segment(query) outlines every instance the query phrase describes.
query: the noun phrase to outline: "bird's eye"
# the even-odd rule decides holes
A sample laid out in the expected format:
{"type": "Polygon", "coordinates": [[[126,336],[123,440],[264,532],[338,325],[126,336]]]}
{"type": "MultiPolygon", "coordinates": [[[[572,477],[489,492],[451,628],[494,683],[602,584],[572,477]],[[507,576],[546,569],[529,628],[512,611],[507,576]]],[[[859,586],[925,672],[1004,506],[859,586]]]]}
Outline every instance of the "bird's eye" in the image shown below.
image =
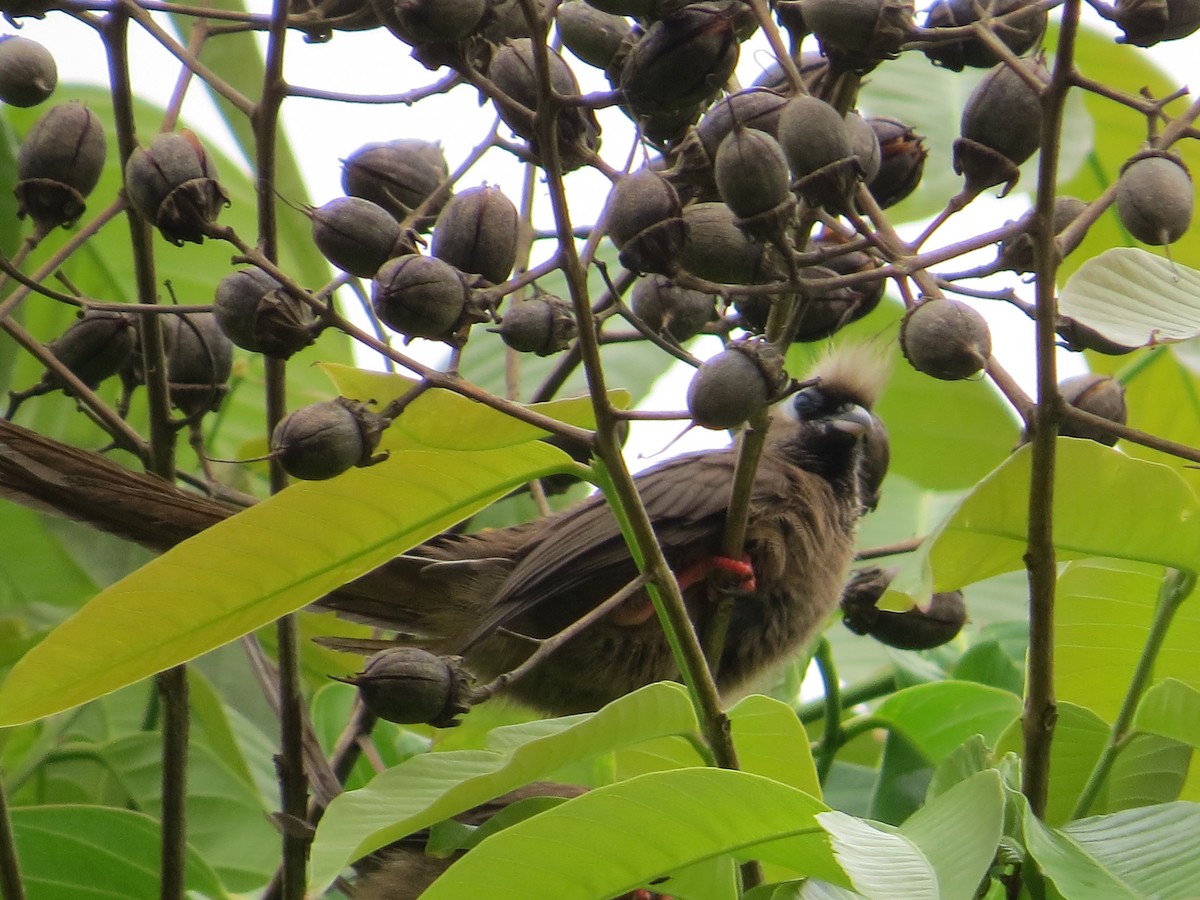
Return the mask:
{"type": "Polygon", "coordinates": [[[810,418],[817,414],[824,405],[826,399],[822,391],[817,387],[809,387],[798,392],[793,399],[793,408],[800,419],[810,418]]]}

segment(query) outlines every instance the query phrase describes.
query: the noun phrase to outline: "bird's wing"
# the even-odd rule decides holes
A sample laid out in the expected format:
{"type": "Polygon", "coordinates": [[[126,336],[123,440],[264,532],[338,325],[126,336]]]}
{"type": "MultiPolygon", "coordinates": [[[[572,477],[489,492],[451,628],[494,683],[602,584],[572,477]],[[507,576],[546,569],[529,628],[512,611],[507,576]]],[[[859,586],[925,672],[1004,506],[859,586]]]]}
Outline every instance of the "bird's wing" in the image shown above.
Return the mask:
{"type": "MultiPolygon", "coordinates": [[[[470,637],[471,643],[535,607],[553,603],[554,614],[545,609],[540,613],[555,631],[571,623],[635,578],[638,572],[610,507],[598,496],[555,521],[514,569],[495,598],[492,612],[481,621],[470,637]]],[[[718,550],[729,500],[736,455],[733,450],[683,455],[639,474],[635,480],[641,498],[669,563],[676,569],[718,550]]],[[[782,490],[783,477],[776,467],[762,466],[755,484],[755,498],[782,490]]]]}

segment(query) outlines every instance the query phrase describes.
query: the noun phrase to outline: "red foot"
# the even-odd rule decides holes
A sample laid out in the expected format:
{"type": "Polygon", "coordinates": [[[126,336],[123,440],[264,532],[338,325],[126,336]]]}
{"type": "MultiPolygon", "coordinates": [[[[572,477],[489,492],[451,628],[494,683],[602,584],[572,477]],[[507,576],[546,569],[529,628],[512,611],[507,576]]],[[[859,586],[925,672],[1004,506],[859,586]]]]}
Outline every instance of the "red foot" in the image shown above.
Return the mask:
{"type": "Polygon", "coordinates": [[[754,571],[748,555],[744,555],[740,561],[721,556],[715,556],[704,558],[685,567],[675,574],[681,591],[707,579],[714,572],[729,572],[737,577],[737,591],[752,594],[756,589],[756,580],[754,571]]]}

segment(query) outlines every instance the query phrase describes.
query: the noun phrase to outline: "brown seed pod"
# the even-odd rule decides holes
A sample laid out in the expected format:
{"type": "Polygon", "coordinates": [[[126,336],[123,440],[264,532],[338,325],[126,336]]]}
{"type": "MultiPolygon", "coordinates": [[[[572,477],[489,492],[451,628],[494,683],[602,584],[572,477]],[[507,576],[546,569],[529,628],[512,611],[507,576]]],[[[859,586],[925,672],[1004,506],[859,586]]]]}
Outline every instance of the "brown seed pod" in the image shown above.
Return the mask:
{"type": "Polygon", "coordinates": [[[394,35],[411,46],[462,41],[473,33],[481,23],[487,7],[487,0],[456,0],[452,4],[440,0],[372,0],[372,7],[379,21],[394,35]]]}
{"type": "MultiPolygon", "coordinates": [[[[1033,49],[1044,33],[1047,21],[1047,10],[1031,0],[995,0],[985,7],[972,0],[937,0],[929,10],[925,24],[925,28],[943,28],[970,25],[980,20],[980,9],[987,9],[990,27],[994,35],[1018,57],[1033,49]]],[[[990,68],[1001,61],[989,44],[979,37],[973,35],[958,40],[934,42],[925,48],[925,55],[936,64],[955,71],[960,71],[966,66],[977,68],[990,68]]]]}
{"type": "Polygon", "coordinates": [[[286,359],[313,342],[319,330],[314,314],[307,304],[287,293],[279,282],[257,268],[248,268],[227,275],[217,285],[213,306],[213,313],[221,330],[236,346],[277,359],[286,359]]]}
{"type": "Polygon", "coordinates": [[[687,239],[677,264],[695,276],[714,282],[730,284],[749,284],[781,278],[783,269],[775,265],[766,246],[749,238],[736,224],[734,214],[723,202],[693,203],[683,211],[682,220],[685,226],[687,239]]]}
{"type": "Polygon", "coordinates": [[[219,327],[212,312],[173,316],[163,326],[172,330],[172,337],[168,338],[171,348],[167,361],[168,388],[172,404],[189,415],[216,410],[229,389],[228,381],[232,372],[233,344],[219,327]]]}
{"type": "Polygon", "coordinates": [[[958,380],[970,377],[981,370],[986,364],[991,352],[990,332],[982,315],[972,307],[960,301],[937,298],[923,301],[906,312],[900,327],[900,345],[905,357],[918,371],[943,380],[958,380]]]}
{"type": "Polygon", "coordinates": [[[1118,215],[1127,231],[1139,241],[1152,245],[1166,245],[1178,240],[1190,228],[1194,199],[1190,174],[1180,158],[1168,152],[1151,150],[1137,155],[1122,168],[1117,187],[1116,200],[1118,215]]]}
{"type": "Polygon", "coordinates": [[[636,39],[632,26],[624,16],[607,13],[582,0],[569,0],[559,6],[555,15],[556,26],[564,46],[574,55],[587,64],[603,70],[619,65],[636,39]]]}
{"type": "MultiPolygon", "coordinates": [[[[1039,95],[1023,77],[1003,62],[994,67],[977,86],[968,99],[963,112],[960,129],[961,137],[954,143],[954,168],[965,177],[964,193],[972,197],[991,186],[1003,184],[1002,197],[1014,186],[1019,176],[1018,168],[1039,148],[1041,131],[1041,104],[1039,95]]],[[[1025,71],[1043,84],[1049,81],[1049,73],[1039,61],[1026,59],[1021,64],[1025,71]]]]}
{"type": "Polygon", "coordinates": [[[1097,331],[1073,319],[1060,315],[1055,328],[1061,340],[1061,344],[1071,351],[1078,352],[1089,350],[1106,355],[1123,355],[1131,352],[1138,347],[1117,344],[1106,338],[1097,331]]]}
{"type": "MultiPolygon", "coordinates": [[[[387,211],[398,221],[404,222],[416,208],[426,201],[449,176],[449,169],[440,144],[418,139],[403,139],[387,142],[365,144],[343,161],[342,185],[347,194],[372,201],[387,211]]],[[[427,209],[422,217],[410,223],[412,227],[423,230],[432,225],[448,193],[427,209]]]]}
{"type": "Polygon", "coordinates": [[[1176,40],[1194,33],[1200,26],[1200,0],[1117,0],[1113,19],[1125,34],[1117,41],[1143,47],[1152,46],[1160,41],[1176,40]]]}
{"type": "Polygon", "coordinates": [[[441,657],[419,648],[396,647],[378,652],[369,659],[362,673],[344,680],[357,686],[364,704],[376,715],[385,720],[403,724],[425,723],[444,729],[459,724],[457,717],[470,708],[469,689],[472,679],[457,657],[441,657]]]}
{"type": "Polygon", "coordinates": [[[217,180],[215,166],[194,133],[185,129],[179,132],[158,134],[148,147],[135,149],[128,159],[125,169],[125,189],[130,202],[140,215],[157,228],[166,240],[178,246],[186,242],[201,243],[207,230],[216,220],[222,208],[229,205],[229,196],[217,180]]]}
{"type": "Polygon", "coordinates": [[[85,211],[85,199],[98,183],[106,155],[106,139],[100,120],[82,103],[73,101],[50,108],[33,126],[22,142],[18,153],[16,193],[19,217],[30,216],[42,236],[60,225],[69,226],[85,211]]]}
{"type": "Polygon", "coordinates": [[[812,96],[802,95],[792,98],[780,113],[778,136],[794,178],[793,189],[811,204],[842,210],[851,206],[850,196],[861,174],[861,166],[854,154],[850,133],[842,116],[830,105],[812,96]]]}
{"type": "MultiPolygon", "coordinates": [[[[1127,411],[1124,386],[1114,378],[1093,373],[1086,373],[1066,379],[1059,383],[1059,392],[1067,403],[1076,408],[1120,424],[1127,424],[1127,411]]],[[[1117,442],[1118,437],[1100,429],[1066,420],[1060,425],[1059,434],[1063,436],[1089,439],[1112,447],[1117,442]]]]}
{"type": "Polygon", "coordinates": [[[904,612],[880,610],[876,605],[898,570],[894,568],[866,568],[854,572],[844,588],[841,604],[844,625],[856,634],[871,636],[885,645],[904,650],[926,650],[944,645],[956,637],[967,620],[962,591],[933,593],[927,608],[914,607],[904,612]]]}
{"type": "Polygon", "coordinates": [[[839,67],[861,72],[869,71],[882,60],[895,57],[910,36],[914,11],[913,0],[802,0],[801,9],[805,26],[817,36],[823,50],[839,67]]]}
{"type": "Polygon", "coordinates": [[[407,255],[390,260],[379,269],[373,281],[372,300],[374,310],[384,324],[409,338],[424,338],[456,343],[462,339],[455,333],[471,320],[468,309],[468,292],[461,273],[440,259],[415,255],[407,255]]]}
{"type": "Polygon", "coordinates": [[[910,195],[917,187],[923,174],[924,163],[928,153],[923,144],[924,137],[915,133],[913,129],[898,120],[882,117],[872,117],[867,120],[879,141],[881,158],[879,171],[866,185],[879,206],[884,209],[893,206],[910,195]]]}
{"type": "Polygon", "coordinates": [[[497,331],[506,345],[519,352],[534,353],[539,356],[546,356],[565,350],[577,333],[576,323],[569,304],[559,298],[543,294],[509,306],[497,331]]]}
{"type": "Polygon", "coordinates": [[[53,56],[42,44],[19,35],[0,35],[0,101],[12,106],[26,108],[35,106],[50,98],[57,84],[57,67],[53,56]]]}
{"type": "Polygon", "coordinates": [[[414,252],[411,243],[405,239],[399,224],[389,212],[374,202],[358,197],[339,197],[310,212],[313,242],[325,258],[335,266],[358,277],[369,278],[391,257],[414,252]]]}
{"type": "Polygon", "coordinates": [[[698,368],[690,383],[687,394],[688,410],[696,424],[709,429],[719,430],[737,427],[764,407],[782,388],[786,381],[782,358],[766,344],[759,341],[734,341],[726,349],[707,360],[698,368]]]}
{"type": "Polygon", "coordinates": [[[295,410],[278,423],[271,436],[271,450],[287,473],[295,478],[303,480],[326,480],[357,466],[366,466],[377,460],[374,456],[380,437],[391,421],[367,409],[366,404],[339,397],[331,401],[314,403],[295,410]]]}
{"type": "Polygon", "coordinates": [[[633,287],[630,303],[633,313],[655,332],[667,334],[676,341],[681,343],[700,333],[705,326],[716,319],[715,297],[711,294],[677,286],[664,276],[653,274],[639,279],[633,287]]]}
{"type": "Polygon", "coordinates": [[[714,169],[714,176],[721,198],[737,217],[734,223],[754,239],[784,241],[785,230],[795,217],[796,201],[789,188],[790,180],[787,162],[778,141],[768,133],[752,129],[736,127],[722,142],[717,151],[714,169]]]}
{"type": "Polygon", "coordinates": [[[643,169],[619,179],[610,194],[606,216],[609,237],[617,247],[621,264],[635,272],[653,272],[670,275],[678,268],[680,254],[687,240],[687,228],[681,216],[681,204],[675,188],[661,175],[648,169],[643,169]]]}
{"type": "Polygon", "coordinates": [[[368,30],[381,27],[382,23],[368,0],[288,0],[289,22],[303,30],[307,43],[324,43],[331,39],[334,31],[351,31],[368,30]]]}
{"type": "Polygon", "coordinates": [[[447,203],[434,226],[431,254],[463,272],[482,276],[491,285],[506,281],[515,264],[520,228],[520,216],[513,202],[497,187],[483,186],[462,192],[447,203]]]}
{"type": "MultiPolygon", "coordinates": [[[[1013,237],[1004,239],[999,246],[998,264],[1009,270],[1020,273],[1031,273],[1034,269],[1034,245],[1029,232],[1021,232],[1013,237]]],[[[1056,235],[1066,229],[1088,206],[1085,202],[1073,197],[1062,195],[1055,199],[1053,209],[1053,228],[1056,235]]],[[[1032,222],[1032,212],[1026,217],[1025,222],[1032,222]]],[[[1075,248],[1064,248],[1064,256],[1075,248]]]]}
{"type": "Polygon", "coordinates": [[[678,155],[670,175],[701,186],[714,186],[712,171],[718,147],[736,126],[757,130],[776,137],[780,114],[788,99],[776,91],[763,87],[753,87],[734,93],[715,102],[677,147],[678,155]]]}

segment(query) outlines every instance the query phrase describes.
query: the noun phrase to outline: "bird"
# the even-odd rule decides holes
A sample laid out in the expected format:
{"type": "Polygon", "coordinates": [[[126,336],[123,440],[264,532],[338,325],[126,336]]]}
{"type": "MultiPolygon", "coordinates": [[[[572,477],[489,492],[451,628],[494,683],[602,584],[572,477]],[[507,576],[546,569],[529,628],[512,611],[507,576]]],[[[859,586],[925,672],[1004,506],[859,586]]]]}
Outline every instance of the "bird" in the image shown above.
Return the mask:
{"type": "MultiPolygon", "coordinates": [[[[858,520],[875,501],[887,462],[886,432],[871,411],[886,378],[886,364],[872,347],[839,348],[819,362],[791,401],[796,420],[774,414],[752,488],[742,589],[734,602],[726,639],[716,667],[717,686],[724,700],[742,696],[803,649],[839,603],[852,559],[858,520]]],[[[385,564],[365,585],[353,584],[318,602],[341,615],[400,633],[396,640],[333,639],[329,646],[366,653],[397,644],[415,643],[435,653],[462,657],[465,667],[479,679],[490,679],[521,664],[541,642],[567,627],[635,579],[639,572],[605,497],[597,494],[568,511],[517,526],[470,534],[444,534],[385,564]]],[[[590,712],[648,683],[681,678],[668,642],[644,591],[581,631],[503,691],[510,699],[551,716],[590,712]]],[[[737,445],[679,455],[638,473],[634,481],[667,561],[679,581],[691,620],[702,632],[713,608],[703,573],[713,566],[732,568],[720,553],[738,453],[737,445]]]]}

